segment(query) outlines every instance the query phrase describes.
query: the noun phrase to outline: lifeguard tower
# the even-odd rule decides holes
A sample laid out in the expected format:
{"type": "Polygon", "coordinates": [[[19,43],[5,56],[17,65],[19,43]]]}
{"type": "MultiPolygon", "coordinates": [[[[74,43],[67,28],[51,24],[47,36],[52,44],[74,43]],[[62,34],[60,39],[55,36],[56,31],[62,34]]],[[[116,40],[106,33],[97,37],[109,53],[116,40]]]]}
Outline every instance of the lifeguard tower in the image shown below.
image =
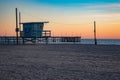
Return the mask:
{"type": "Polygon", "coordinates": [[[21,36],[23,40],[23,44],[27,43],[25,42],[30,42],[35,43],[40,41],[37,39],[41,38],[45,38],[46,40],[46,44],[48,42],[48,38],[51,37],[51,31],[49,30],[43,30],[44,26],[45,23],[49,23],[50,22],[25,22],[20,24],[22,24],[22,29],[20,29],[20,38],[21,36]]]}

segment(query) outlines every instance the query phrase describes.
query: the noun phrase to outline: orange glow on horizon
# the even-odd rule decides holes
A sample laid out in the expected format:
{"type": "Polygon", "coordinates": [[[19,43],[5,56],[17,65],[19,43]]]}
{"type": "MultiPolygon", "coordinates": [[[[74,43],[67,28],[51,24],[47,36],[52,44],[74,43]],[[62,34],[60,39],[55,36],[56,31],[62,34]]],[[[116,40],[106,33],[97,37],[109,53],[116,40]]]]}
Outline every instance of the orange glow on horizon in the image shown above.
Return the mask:
{"type": "MultiPolygon", "coordinates": [[[[45,25],[44,30],[51,30],[52,32],[52,36],[81,36],[83,38],[94,38],[93,33],[93,26],[92,22],[91,24],[84,24],[80,25],[79,23],[79,25],[75,24],[77,25],[65,24],[57,24],[47,23],[49,24],[45,25]]],[[[109,39],[113,38],[116,39],[120,39],[120,24],[102,24],[98,22],[97,27],[97,38],[111,38],[109,39]]],[[[16,35],[15,30],[15,25],[12,25],[12,23],[9,24],[9,27],[7,26],[8,22],[5,26],[5,23],[1,24],[0,25],[0,26],[4,26],[6,27],[2,27],[0,32],[0,36],[14,36],[16,35]]]]}

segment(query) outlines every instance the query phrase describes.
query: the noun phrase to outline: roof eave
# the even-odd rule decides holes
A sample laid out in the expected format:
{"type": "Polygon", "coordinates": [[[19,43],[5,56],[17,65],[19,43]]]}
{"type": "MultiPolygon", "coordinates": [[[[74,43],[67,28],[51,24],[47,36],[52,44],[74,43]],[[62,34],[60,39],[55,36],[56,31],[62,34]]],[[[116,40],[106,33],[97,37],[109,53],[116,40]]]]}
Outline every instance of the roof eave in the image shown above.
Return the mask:
{"type": "Polygon", "coordinates": [[[42,22],[23,22],[19,24],[40,24],[43,23],[41,24],[45,23],[49,23],[49,21],[46,21],[42,22]]]}

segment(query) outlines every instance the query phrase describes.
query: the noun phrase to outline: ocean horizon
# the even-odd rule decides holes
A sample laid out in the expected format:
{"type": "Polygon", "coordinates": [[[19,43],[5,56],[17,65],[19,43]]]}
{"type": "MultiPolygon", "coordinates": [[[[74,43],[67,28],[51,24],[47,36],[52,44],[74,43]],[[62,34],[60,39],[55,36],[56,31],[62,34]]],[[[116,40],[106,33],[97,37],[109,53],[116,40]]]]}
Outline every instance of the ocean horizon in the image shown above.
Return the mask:
{"type": "MultiPolygon", "coordinates": [[[[97,44],[104,45],[120,45],[120,39],[97,39],[97,44]]],[[[81,42],[79,43],[84,44],[94,44],[94,39],[81,39],[81,42]]]]}

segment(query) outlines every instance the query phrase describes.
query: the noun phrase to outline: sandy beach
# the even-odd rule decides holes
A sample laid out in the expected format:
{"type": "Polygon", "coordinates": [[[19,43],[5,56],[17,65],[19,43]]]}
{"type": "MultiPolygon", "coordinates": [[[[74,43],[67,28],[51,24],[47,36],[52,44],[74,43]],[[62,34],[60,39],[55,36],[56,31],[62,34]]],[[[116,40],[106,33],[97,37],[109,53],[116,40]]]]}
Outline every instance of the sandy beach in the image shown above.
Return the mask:
{"type": "Polygon", "coordinates": [[[98,46],[92,45],[71,45],[69,44],[65,45],[61,44],[63,45],[18,45],[0,45],[0,80],[120,80],[120,46],[114,45],[96,45],[98,46]]]}

